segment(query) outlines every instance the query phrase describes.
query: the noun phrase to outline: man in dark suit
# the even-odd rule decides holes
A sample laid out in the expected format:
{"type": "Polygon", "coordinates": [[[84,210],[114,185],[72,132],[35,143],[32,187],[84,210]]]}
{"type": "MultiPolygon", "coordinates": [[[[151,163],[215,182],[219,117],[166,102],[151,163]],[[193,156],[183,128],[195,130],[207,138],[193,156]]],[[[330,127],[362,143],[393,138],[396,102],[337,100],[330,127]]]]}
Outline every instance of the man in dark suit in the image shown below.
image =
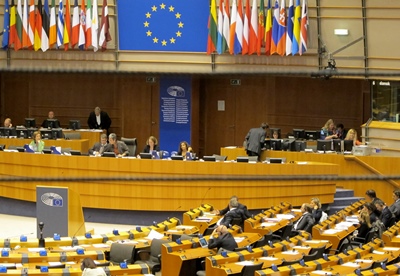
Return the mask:
{"type": "Polygon", "coordinates": [[[109,116],[106,111],[101,111],[100,107],[96,107],[90,114],[87,122],[90,129],[102,129],[107,131],[107,135],[109,133],[109,129],[111,125],[111,120],[109,116]]]}
{"type": "MultiPolygon", "coordinates": [[[[249,212],[246,205],[244,205],[238,202],[239,201],[238,197],[234,195],[234,196],[231,197],[230,200],[234,199],[237,201],[238,205],[237,204],[237,209],[242,210],[243,216],[244,214],[244,219],[247,219],[251,217],[252,216],[249,212]]],[[[219,210],[215,209],[211,212],[214,214],[220,215],[222,216],[226,214],[230,209],[229,204],[228,204],[226,208],[219,210]]]]}
{"type": "Polygon", "coordinates": [[[398,189],[393,191],[392,197],[394,201],[395,202],[391,205],[390,205],[389,209],[396,217],[396,221],[400,220],[400,189],[398,189]]]}
{"type": "Polygon", "coordinates": [[[243,223],[245,219],[244,214],[242,209],[238,209],[238,204],[239,204],[236,198],[231,198],[230,202],[229,203],[229,211],[225,213],[223,217],[217,222],[217,225],[224,225],[227,227],[234,225],[234,224],[243,227],[243,223]]]}
{"type": "Polygon", "coordinates": [[[209,240],[208,247],[210,249],[216,248],[218,249],[222,248],[226,250],[233,251],[234,251],[234,249],[238,247],[237,243],[232,235],[228,230],[226,226],[222,225],[216,228],[211,235],[209,240]],[[215,238],[214,238],[217,234],[218,236],[219,237],[215,238]]]}
{"type": "Polygon", "coordinates": [[[260,128],[251,128],[245,138],[246,150],[248,156],[257,156],[259,157],[261,153],[261,149],[263,148],[265,141],[266,135],[266,131],[269,127],[267,123],[262,123],[260,127],[260,128]]]}
{"type": "Polygon", "coordinates": [[[111,146],[107,141],[107,135],[102,133],[100,142],[95,143],[91,149],[89,150],[89,154],[91,155],[100,156],[105,152],[110,152],[111,150],[111,146]]]}
{"type": "Polygon", "coordinates": [[[294,230],[303,230],[309,233],[311,233],[312,228],[314,225],[314,219],[312,213],[312,209],[311,205],[304,203],[301,207],[302,216],[300,218],[295,224],[294,226],[294,230]]]}
{"type": "Polygon", "coordinates": [[[385,226],[387,228],[391,227],[393,225],[395,216],[394,215],[389,209],[383,201],[379,199],[378,198],[375,202],[375,205],[380,214],[379,218],[381,221],[385,226]]]}

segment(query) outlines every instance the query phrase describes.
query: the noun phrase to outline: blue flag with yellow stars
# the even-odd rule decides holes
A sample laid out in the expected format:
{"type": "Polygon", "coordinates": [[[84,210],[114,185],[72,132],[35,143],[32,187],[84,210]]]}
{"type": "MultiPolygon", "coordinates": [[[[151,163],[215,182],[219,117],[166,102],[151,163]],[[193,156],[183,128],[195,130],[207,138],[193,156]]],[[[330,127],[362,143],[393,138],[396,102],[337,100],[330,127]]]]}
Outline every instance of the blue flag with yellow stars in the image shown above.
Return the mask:
{"type": "Polygon", "coordinates": [[[147,0],[143,1],[133,0],[119,0],[117,5],[118,11],[119,50],[149,51],[164,51],[187,52],[206,52],[207,48],[209,1],[203,0],[147,0]]]}

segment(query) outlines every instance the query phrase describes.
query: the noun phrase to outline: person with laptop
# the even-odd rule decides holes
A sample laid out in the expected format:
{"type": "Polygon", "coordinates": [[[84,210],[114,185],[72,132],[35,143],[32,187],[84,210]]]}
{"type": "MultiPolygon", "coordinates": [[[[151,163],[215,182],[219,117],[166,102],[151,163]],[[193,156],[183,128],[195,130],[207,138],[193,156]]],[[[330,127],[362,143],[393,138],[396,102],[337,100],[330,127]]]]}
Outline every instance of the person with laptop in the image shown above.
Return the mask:
{"type": "Polygon", "coordinates": [[[208,248],[211,249],[216,248],[218,249],[222,248],[229,251],[234,251],[234,249],[238,247],[238,246],[232,234],[230,233],[225,225],[219,225],[221,226],[217,226],[210,236],[210,238],[208,242],[208,248]]]}
{"type": "Polygon", "coordinates": [[[42,152],[44,148],[45,144],[43,140],[42,141],[41,132],[39,131],[35,131],[33,134],[33,139],[29,145],[30,148],[35,152],[42,152]]]}
{"type": "Polygon", "coordinates": [[[177,154],[178,155],[182,156],[185,161],[187,158],[188,153],[193,153],[193,150],[191,146],[185,141],[181,141],[179,147],[177,154]]]}
{"type": "Polygon", "coordinates": [[[145,153],[151,153],[155,150],[156,151],[160,151],[160,147],[158,145],[158,141],[155,136],[151,136],[147,139],[146,144],[146,146],[144,148],[142,152],[145,153]]]}
{"type": "Polygon", "coordinates": [[[100,142],[96,142],[93,146],[89,151],[89,154],[92,155],[96,156],[100,156],[105,152],[110,151],[111,146],[107,141],[107,135],[103,133],[100,138],[100,142]]]}
{"type": "Polygon", "coordinates": [[[115,156],[120,157],[128,156],[129,154],[129,149],[127,145],[122,141],[117,141],[117,136],[115,133],[111,133],[109,136],[109,141],[110,147],[104,152],[111,152],[115,153],[115,156]]]}

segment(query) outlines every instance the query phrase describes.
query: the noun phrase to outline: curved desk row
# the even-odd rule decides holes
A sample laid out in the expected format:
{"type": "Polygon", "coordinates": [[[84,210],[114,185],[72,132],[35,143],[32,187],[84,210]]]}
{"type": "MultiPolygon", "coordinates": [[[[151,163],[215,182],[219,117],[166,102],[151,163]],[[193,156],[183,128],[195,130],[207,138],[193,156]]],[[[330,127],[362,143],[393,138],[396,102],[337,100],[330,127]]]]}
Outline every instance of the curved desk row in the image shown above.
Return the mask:
{"type": "Polygon", "coordinates": [[[0,182],[0,196],[36,202],[36,185],[63,186],[77,192],[81,195],[81,202],[83,207],[129,210],[160,210],[164,211],[180,209],[187,210],[204,202],[220,208],[226,206],[231,195],[236,195],[251,209],[264,209],[284,201],[292,202],[293,206],[298,206],[317,195],[323,203],[333,202],[336,184],[333,180],[284,180],[280,181],[257,179],[257,177],[276,176],[306,176],[311,175],[334,176],[339,173],[338,166],[333,164],[319,163],[295,164],[257,164],[225,162],[201,162],[162,160],[147,160],[124,158],[99,158],[84,156],[66,156],[5,152],[0,152],[0,176],[4,178],[17,177],[65,178],[72,177],[82,178],[87,177],[99,178],[91,181],[71,180],[62,182],[54,181],[38,182],[22,181],[10,182],[9,180],[0,182]],[[253,181],[247,180],[195,180],[196,177],[220,178],[225,176],[232,177],[252,177],[253,181]],[[124,181],[116,181],[106,180],[111,177],[121,177],[124,181]],[[164,179],[160,181],[148,179],[150,177],[156,177],[164,179]],[[173,177],[185,178],[181,180],[167,180],[173,177]],[[132,181],[127,178],[144,178],[138,181],[132,181]]]}
{"type": "MultiPolygon", "coordinates": [[[[46,147],[54,146],[64,148],[69,148],[73,150],[77,150],[81,152],[82,153],[88,153],[89,147],[89,140],[87,139],[73,140],[57,139],[55,140],[52,139],[48,140],[43,140],[45,144],[46,147]]],[[[19,146],[17,147],[23,146],[26,144],[30,144],[32,140],[32,139],[7,138],[6,138],[0,138],[0,144],[2,145],[6,145],[6,149],[7,149],[11,146],[19,146]]]]}

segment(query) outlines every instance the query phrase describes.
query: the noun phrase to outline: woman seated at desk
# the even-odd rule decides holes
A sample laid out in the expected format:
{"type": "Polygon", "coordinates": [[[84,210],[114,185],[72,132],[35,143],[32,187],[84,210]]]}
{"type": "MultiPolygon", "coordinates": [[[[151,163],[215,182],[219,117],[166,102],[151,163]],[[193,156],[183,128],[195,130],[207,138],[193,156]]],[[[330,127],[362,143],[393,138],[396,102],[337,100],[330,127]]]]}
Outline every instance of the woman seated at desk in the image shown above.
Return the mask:
{"type": "Polygon", "coordinates": [[[156,151],[160,151],[160,147],[158,145],[158,141],[154,136],[150,136],[147,140],[146,145],[143,150],[143,153],[151,153],[155,150],[156,151]]]}
{"type": "Polygon", "coordinates": [[[353,140],[353,141],[354,146],[358,146],[363,144],[359,141],[358,142],[357,135],[357,131],[354,129],[350,129],[347,133],[347,134],[344,140],[353,140]]]}
{"type": "Polygon", "coordinates": [[[35,131],[33,134],[33,139],[29,145],[29,146],[33,151],[38,152],[42,152],[44,148],[45,144],[44,141],[41,140],[41,135],[40,131],[35,131]]]}
{"type": "Polygon", "coordinates": [[[360,227],[358,229],[358,234],[357,231],[354,235],[355,238],[360,238],[365,239],[367,235],[371,229],[372,225],[370,221],[370,217],[367,211],[361,211],[358,217],[360,223],[360,227]]]}
{"type": "Polygon", "coordinates": [[[193,152],[192,148],[186,141],[182,141],[181,143],[180,141],[179,151],[178,149],[177,155],[179,155],[183,156],[183,159],[186,159],[187,153],[191,153],[193,152]]]}
{"type": "Polygon", "coordinates": [[[322,128],[320,134],[320,139],[322,140],[326,140],[337,139],[338,137],[335,133],[335,125],[333,119],[329,119],[322,128]]]}

